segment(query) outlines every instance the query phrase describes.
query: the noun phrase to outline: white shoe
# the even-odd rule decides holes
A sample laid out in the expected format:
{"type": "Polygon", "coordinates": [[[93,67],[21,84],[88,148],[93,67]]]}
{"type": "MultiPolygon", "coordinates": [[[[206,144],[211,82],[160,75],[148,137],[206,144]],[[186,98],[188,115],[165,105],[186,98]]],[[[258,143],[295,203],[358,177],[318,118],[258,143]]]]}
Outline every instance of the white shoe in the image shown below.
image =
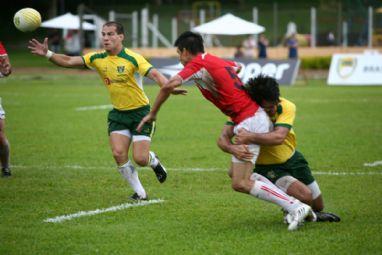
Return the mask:
{"type": "Polygon", "coordinates": [[[293,220],[293,216],[292,215],[288,213],[289,214],[284,215],[284,223],[289,225],[292,221],[293,220]]]}
{"type": "Polygon", "coordinates": [[[291,217],[291,221],[289,224],[288,229],[289,231],[293,231],[297,229],[304,221],[307,216],[312,216],[312,218],[314,214],[310,206],[309,206],[305,204],[301,204],[300,206],[295,209],[291,214],[290,212],[291,217]]]}

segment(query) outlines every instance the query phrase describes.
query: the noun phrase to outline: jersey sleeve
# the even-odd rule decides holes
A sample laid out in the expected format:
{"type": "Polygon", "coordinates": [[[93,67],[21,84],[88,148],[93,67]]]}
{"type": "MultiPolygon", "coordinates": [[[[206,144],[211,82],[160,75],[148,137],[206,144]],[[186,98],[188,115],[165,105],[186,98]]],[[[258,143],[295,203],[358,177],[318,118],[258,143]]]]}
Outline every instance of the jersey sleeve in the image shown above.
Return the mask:
{"type": "Polygon", "coordinates": [[[294,122],[296,114],[296,107],[293,103],[290,103],[282,105],[281,103],[282,111],[278,117],[277,118],[275,124],[275,126],[281,126],[286,127],[290,129],[293,127],[294,122]]]}
{"type": "Polygon", "coordinates": [[[99,53],[92,52],[90,53],[88,53],[82,56],[83,62],[84,60],[84,64],[87,68],[91,69],[95,69],[94,60],[96,56],[99,53]]]}
{"type": "Polygon", "coordinates": [[[135,54],[134,57],[137,62],[138,66],[137,65],[137,70],[141,76],[146,76],[153,67],[143,56],[139,54],[135,54]]]}
{"type": "Polygon", "coordinates": [[[198,72],[201,68],[202,66],[196,62],[194,61],[192,61],[188,63],[178,74],[182,79],[182,83],[183,83],[191,79],[194,74],[198,72]]]}
{"type": "Polygon", "coordinates": [[[1,41],[0,44],[0,56],[6,56],[7,54],[7,52],[2,43],[1,41]]]}

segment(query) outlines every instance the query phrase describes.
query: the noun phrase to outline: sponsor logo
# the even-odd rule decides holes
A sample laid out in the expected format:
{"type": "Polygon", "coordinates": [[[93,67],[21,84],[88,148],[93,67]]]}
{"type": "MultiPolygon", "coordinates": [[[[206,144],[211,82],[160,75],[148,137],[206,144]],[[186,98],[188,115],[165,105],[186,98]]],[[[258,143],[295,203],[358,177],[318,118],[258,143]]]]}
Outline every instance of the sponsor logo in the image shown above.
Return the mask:
{"type": "MultiPolygon", "coordinates": [[[[243,67],[238,75],[241,79],[243,83],[247,82],[250,78],[258,76],[259,74],[263,74],[274,78],[279,81],[286,74],[284,73],[292,67],[289,63],[283,63],[279,64],[273,63],[267,63],[263,66],[258,63],[250,63],[246,65],[243,62],[239,64],[243,67]]],[[[164,66],[158,70],[168,76],[172,77],[183,69],[183,65],[181,63],[177,63],[179,64],[164,66]]]]}
{"type": "Polygon", "coordinates": [[[273,63],[266,63],[266,64],[262,66],[258,63],[250,63],[246,65],[242,63],[239,63],[242,65],[242,69],[238,75],[241,79],[243,83],[246,83],[249,79],[257,76],[261,74],[275,78],[277,80],[281,80],[287,70],[291,68],[291,65],[288,63],[283,63],[279,64],[273,63]]]}
{"type": "Polygon", "coordinates": [[[343,58],[339,58],[337,68],[337,72],[339,76],[346,79],[347,78],[351,76],[354,72],[356,68],[357,64],[357,59],[353,57],[345,57],[343,58]]]}
{"type": "Polygon", "coordinates": [[[123,73],[125,69],[125,66],[117,66],[117,72],[119,73],[123,73]]]}
{"type": "Polygon", "coordinates": [[[363,67],[363,72],[368,73],[382,73],[382,64],[381,66],[375,65],[368,65],[363,67]]]}
{"type": "Polygon", "coordinates": [[[272,170],[271,170],[267,172],[267,176],[272,179],[276,177],[276,175],[274,171],[272,170]]]}

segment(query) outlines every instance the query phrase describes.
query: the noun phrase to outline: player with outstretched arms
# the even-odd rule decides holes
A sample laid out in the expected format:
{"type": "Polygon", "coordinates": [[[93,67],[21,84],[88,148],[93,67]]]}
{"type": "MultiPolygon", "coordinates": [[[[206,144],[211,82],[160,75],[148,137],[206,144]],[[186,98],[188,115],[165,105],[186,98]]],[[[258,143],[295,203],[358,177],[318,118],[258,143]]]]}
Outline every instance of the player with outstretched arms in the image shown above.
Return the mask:
{"type": "MultiPolygon", "coordinates": [[[[104,50],[99,52],[92,52],[82,56],[70,56],[59,54],[52,52],[48,49],[48,41],[47,37],[42,44],[33,38],[29,43],[29,48],[33,54],[46,57],[55,64],[62,67],[86,67],[96,70],[109,92],[113,108],[108,115],[108,125],[109,139],[113,156],[123,177],[127,180],[135,192],[131,197],[133,200],[147,200],[147,194],[140,181],[136,169],[129,157],[129,148],[132,143],[132,156],[136,164],[140,166],[151,166],[155,173],[160,183],[164,182],[167,177],[167,173],[154,152],[150,151],[150,145],[155,123],[146,123],[140,132],[136,131],[137,126],[141,120],[150,110],[149,101],[141,86],[137,82],[134,77],[135,72],[145,76],[156,82],[159,86],[163,86],[168,80],[140,55],[124,47],[123,42],[125,36],[123,27],[120,23],[114,22],[108,22],[103,25],[102,32],[102,39],[104,50]]],[[[187,92],[183,90],[179,90],[173,93],[183,94],[187,92]]]]}
{"type": "MultiPolygon", "coordinates": [[[[142,121],[139,126],[139,130],[147,123],[154,121],[161,106],[167,99],[173,90],[188,80],[193,80],[205,98],[210,101],[217,107],[235,123],[234,131],[235,133],[240,129],[245,129],[251,132],[262,133],[270,132],[271,123],[265,111],[256,104],[242,88],[242,83],[236,73],[238,66],[235,62],[227,61],[210,54],[204,52],[203,39],[199,34],[188,31],[181,34],[175,42],[180,61],[184,65],[184,69],[174,76],[161,88],[151,111],[142,121]]],[[[313,212],[309,206],[286,194],[272,183],[268,183],[258,180],[251,179],[252,170],[260,150],[260,146],[253,144],[248,146],[250,151],[253,155],[250,159],[242,160],[232,156],[232,188],[236,191],[248,194],[266,201],[277,204],[287,211],[291,216],[292,220],[287,229],[292,230],[297,229],[299,224],[309,215],[313,216],[313,212]]]]}

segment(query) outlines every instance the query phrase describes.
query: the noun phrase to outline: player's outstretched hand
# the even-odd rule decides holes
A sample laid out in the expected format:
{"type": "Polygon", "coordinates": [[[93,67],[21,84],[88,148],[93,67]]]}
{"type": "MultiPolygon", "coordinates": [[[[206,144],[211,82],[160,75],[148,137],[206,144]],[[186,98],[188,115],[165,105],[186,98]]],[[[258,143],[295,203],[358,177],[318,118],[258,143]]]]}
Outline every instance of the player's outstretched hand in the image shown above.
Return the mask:
{"type": "Polygon", "coordinates": [[[35,39],[30,40],[28,48],[30,49],[31,53],[37,55],[41,56],[45,56],[47,54],[48,48],[48,38],[45,38],[43,42],[44,43],[41,43],[35,39]]]}
{"type": "Polygon", "coordinates": [[[250,138],[252,134],[253,133],[246,131],[248,130],[243,129],[239,129],[238,132],[235,137],[234,140],[236,144],[250,144],[250,138]]]}
{"type": "Polygon", "coordinates": [[[233,145],[232,148],[232,154],[237,158],[241,160],[247,161],[251,161],[254,155],[255,154],[251,153],[248,147],[248,145],[233,145]]]}
{"type": "Polygon", "coordinates": [[[151,123],[151,122],[156,120],[156,116],[155,116],[150,113],[144,117],[141,121],[137,127],[136,131],[137,130],[138,132],[142,132],[141,131],[145,123],[151,123]]]}
{"type": "Polygon", "coordinates": [[[171,93],[171,94],[176,95],[187,95],[188,91],[185,89],[175,88],[171,93]]]}

